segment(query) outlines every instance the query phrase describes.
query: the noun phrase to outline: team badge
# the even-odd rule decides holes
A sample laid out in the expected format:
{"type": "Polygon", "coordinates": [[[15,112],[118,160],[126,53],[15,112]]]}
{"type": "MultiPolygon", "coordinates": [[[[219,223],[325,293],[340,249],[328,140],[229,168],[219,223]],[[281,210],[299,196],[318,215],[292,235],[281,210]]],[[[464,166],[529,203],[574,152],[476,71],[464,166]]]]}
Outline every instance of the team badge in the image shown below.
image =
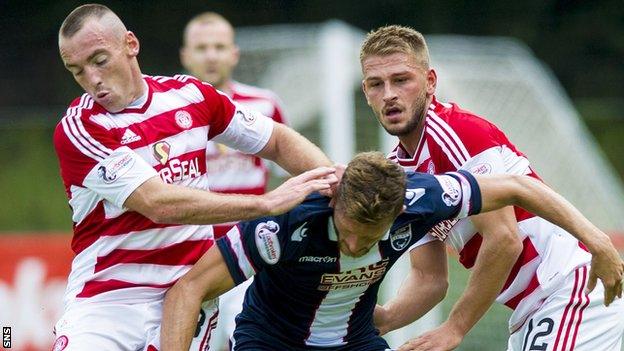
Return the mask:
{"type": "Polygon", "coordinates": [[[180,128],[184,129],[188,129],[192,126],[193,122],[192,118],[189,112],[188,112],[184,110],[180,110],[175,113],[175,119],[176,123],[180,128]]]}
{"type": "Polygon", "coordinates": [[[52,351],[61,351],[65,349],[66,348],[68,344],[68,340],[67,336],[63,335],[60,335],[56,340],[53,346],[52,351]]]}
{"type": "Polygon", "coordinates": [[[263,222],[258,224],[255,229],[255,241],[259,254],[266,263],[272,265],[278,262],[281,252],[280,244],[277,235],[280,229],[279,225],[273,221],[269,221],[267,222],[263,222]]]}
{"type": "Polygon", "coordinates": [[[129,154],[125,154],[114,158],[106,163],[98,167],[98,176],[107,184],[113,183],[115,181],[124,174],[131,168],[135,161],[133,157],[129,154]]]}
{"type": "Polygon", "coordinates": [[[390,234],[390,241],[392,248],[396,251],[400,251],[406,248],[406,246],[411,242],[412,236],[411,224],[409,224],[403,227],[402,227],[390,234]]]}
{"type": "Polygon", "coordinates": [[[160,141],[153,145],[153,156],[163,165],[165,165],[169,159],[171,148],[170,144],[165,141],[160,141]]]}
{"type": "Polygon", "coordinates": [[[470,169],[470,173],[475,174],[488,174],[492,173],[492,166],[488,163],[483,163],[473,167],[470,169]]]}

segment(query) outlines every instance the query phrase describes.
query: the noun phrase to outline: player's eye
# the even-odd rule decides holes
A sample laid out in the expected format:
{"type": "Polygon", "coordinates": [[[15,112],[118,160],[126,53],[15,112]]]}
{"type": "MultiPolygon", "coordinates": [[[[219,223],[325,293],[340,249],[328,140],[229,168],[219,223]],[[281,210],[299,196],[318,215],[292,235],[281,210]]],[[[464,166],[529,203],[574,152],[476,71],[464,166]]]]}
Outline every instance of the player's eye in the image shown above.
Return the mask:
{"type": "Polygon", "coordinates": [[[95,60],[95,64],[99,66],[102,66],[108,62],[108,60],[106,56],[97,56],[95,60]]]}

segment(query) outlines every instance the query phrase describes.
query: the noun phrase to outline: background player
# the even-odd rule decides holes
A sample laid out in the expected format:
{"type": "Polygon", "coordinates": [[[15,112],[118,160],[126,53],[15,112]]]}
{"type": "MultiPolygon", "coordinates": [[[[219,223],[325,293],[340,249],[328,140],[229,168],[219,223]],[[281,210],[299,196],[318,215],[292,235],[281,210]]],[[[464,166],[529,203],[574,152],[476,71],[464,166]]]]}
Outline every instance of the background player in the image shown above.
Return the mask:
{"type": "MultiPolygon", "coordinates": [[[[73,101],[54,132],[54,142],[74,222],[72,248],[76,254],[66,289],[64,314],[56,325],[56,347],[68,350],[101,349],[153,350],[158,347],[162,300],[165,292],[213,243],[211,224],[283,212],[300,202],[312,191],[328,188],[335,179],[317,179],[335,172],[330,168],[321,168],[291,179],[274,191],[261,196],[225,195],[208,192],[205,164],[206,144],[210,138],[246,152],[273,159],[293,174],[331,163],[320,150],[294,131],[260,114],[237,105],[210,86],[188,76],[164,77],[142,76],[138,62],[139,41],[109,8],[97,4],[79,6],[66,17],[59,31],[59,47],[63,63],[86,93],[73,101]]],[[[207,320],[198,329],[193,349],[205,349],[215,308],[211,301],[201,309],[207,320]]]]}
{"type": "MultiPolygon", "coordinates": [[[[243,311],[239,316],[233,338],[233,350],[385,350],[388,346],[378,334],[373,324],[373,314],[379,286],[386,272],[403,253],[422,240],[429,229],[442,219],[457,218],[514,204],[528,208],[561,225],[593,245],[603,246],[617,261],[616,268],[621,268],[621,262],[614,247],[602,240],[606,237],[567,202],[540,182],[525,176],[472,176],[464,171],[437,176],[419,173],[404,174],[401,168],[378,153],[364,153],[355,157],[347,168],[339,186],[333,209],[328,198],[314,196],[284,215],[243,222],[218,241],[218,247],[211,248],[189,273],[179,280],[168,293],[164,309],[162,341],[163,350],[184,350],[190,341],[196,324],[198,308],[203,298],[213,298],[256,273],[255,280],[247,291],[243,311]]],[[[418,273],[430,270],[446,274],[446,260],[444,254],[427,257],[416,255],[417,250],[410,252],[414,272],[410,276],[414,284],[424,283],[418,273]]],[[[440,278],[441,298],[448,282],[440,278]]]]}
{"type": "MultiPolygon", "coordinates": [[[[238,104],[257,111],[279,123],[286,123],[283,111],[276,95],[270,91],[243,84],[232,79],[232,73],[239,60],[239,49],[235,43],[235,32],[230,22],[221,15],[210,11],[196,16],[189,21],[184,30],[183,45],[180,51],[180,57],[183,67],[197,78],[212,85],[217,89],[227,95],[238,104]]],[[[265,193],[269,178],[268,168],[261,158],[234,150],[216,142],[208,142],[206,159],[207,163],[206,170],[208,177],[210,190],[221,193],[254,194],[259,195],[265,193]]],[[[249,282],[236,288],[221,297],[219,303],[219,320],[210,345],[215,349],[222,349],[226,347],[228,339],[234,329],[234,317],[241,311],[244,294],[249,282]]],[[[213,225],[216,239],[227,233],[234,223],[213,225]]]]}
{"type": "MultiPolygon", "coordinates": [[[[586,247],[557,227],[525,210],[508,208],[494,213],[477,216],[468,220],[443,222],[431,231],[430,240],[447,240],[457,249],[462,265],[473,269],[468,285],[451,312],[449,319],[438,328],[422,336],[416,343],[422,350],[449,350],[455,347],[495,300],[515,310],[510,319],[510,349],[520,349],[529,336],[548,335],[538,341],[556,348],[576,343],[578,347],[593,347],[585,342],[591,337],[587,330],[597,314],[602,334],[598,339],[602,349],[618,346],[624,325],[612,320],[624,307],[621,300],[616,301],[617,307],[606,309],[601,303],[610,304],[621,292],[621,273],[613,275],[606,271],[596,247],[586,247]],[[598,276],[602,282],[591,296],[581,295],[579,286],[594,288],[598,276]],[[543,318],[549,318],[553,323],[546,334],[534,325],[542,323],[543,318]],[[568,304],[582,306],[567,314],[568,304]],[[536,321],[527,321],[531,317],[536,321]]],[[[470,170],[477,173],[491,173],[490,162],[502,160],[505,173],[527,175],[539,179],[527,160],[496,126],[454,104],[440,103],[434,96],[437,80],[436,72],[430,68],[427,45],[421,34],[410,28],[388,25],[370,33],[362,45],[360,56],[364,77],[363,89],[369,104],[388,133],[398,136],[400,143],[389,157],[406,169],[434,173],[453,171],[471,162],[470,170]]],[[[383,333],[404,325],[426,312],[426,305],[406,294],[400,294],[396,300],[378,308],[376,322],[383,333]]],[[[419,290],[421,286],[411,286],[410,293],[419,290]]]]}

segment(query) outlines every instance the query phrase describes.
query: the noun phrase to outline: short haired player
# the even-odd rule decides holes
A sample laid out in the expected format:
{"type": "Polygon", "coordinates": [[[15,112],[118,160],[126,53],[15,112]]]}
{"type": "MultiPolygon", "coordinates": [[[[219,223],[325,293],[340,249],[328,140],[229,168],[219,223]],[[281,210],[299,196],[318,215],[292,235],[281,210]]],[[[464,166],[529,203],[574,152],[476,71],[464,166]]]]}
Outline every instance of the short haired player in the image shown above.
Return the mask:
{"type": "MultiPolygon", "coordinates": [[[[588,242],[592,242],[604,235],[566,201],[540,182],[530,177],[509,175],[473,176],[464,170],[438,175],[419,173],[404,173],[400,167],[379,153],[362,153],[350,162],[342,178],[333,205],[328,198],[314,195],[286,214],[241,222],[204,255],[193,268],[169,290],[165,303],[161,344],[164,351],[186,350],[195,330],[199,306],[204,299],[214,298],[255,274],[254,281],[246,293],[243,311],[238,317],[232,341],[232,350],[305,350],[381,351],[389,348],[372,322],[379,286],[387,271],[401,255],[428,238],[425,234],[437,223],[446,219],[459,218],[512,205],[522,206],[564,227],[588,242]]],[[[407,279],[414,285],[434,285],[436,301],[443,299],[446,288],[446,257],[432,250],[428,256],[416,251],[409,252],[413,269],[407,279]],[[428,280],[429,275],[437,276],[439,280],[428,280]]],[[[503,167],[502,163],[491,163],[493,169],[503,167]]],[[[433,242],[429,244],[443,248],[443,242],[433,242]]]]}

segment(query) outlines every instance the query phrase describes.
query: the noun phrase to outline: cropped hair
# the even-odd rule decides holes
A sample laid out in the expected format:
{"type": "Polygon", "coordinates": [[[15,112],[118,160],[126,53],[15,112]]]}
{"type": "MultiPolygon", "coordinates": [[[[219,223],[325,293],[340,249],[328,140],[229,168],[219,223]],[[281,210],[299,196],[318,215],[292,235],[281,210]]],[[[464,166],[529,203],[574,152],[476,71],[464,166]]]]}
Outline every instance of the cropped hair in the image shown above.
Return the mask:
{"type": "Polygon", "coordinates": [[[195,24],[206,24],[223,23],[227,25],[232,31],[234,34],[234,29],[232,25],[226,18],[219,14],[215,12],[204,12],[193,17],[186,25],[183,34],[184,38],[184,42],[186,42],[187,35],[190,27],[195,24]]]}
{"type": "Polygon", "coordinates": [[[372,224],[384,221],[393,221],[402,210],[404,202],[406,183],[405,171],[397,164],[385,158],[381,152],[365,152],[359,154],[349,163],[341,180],[336,201],[336,210],[340,210],[349,218],[364,224],[372,224]]]}
{"type": "Polygon", "coordinates": [[[98,19],[109,13],[114,14],[114,12],[104,5],[98,4],[85,4],[76,8],[66,17],[61,26],[59,31],[62,36],[66,38],[70,38],[78,32],[83,26],[83,25],[88,18],[94,17],[98,19]]]}
{"type": "Polygon", "coordinates": [[[368,56],[385,56],[396,53],[402,53],[414,55],[420,65],[427,69],[429,68],[429,51],[425,40],[422,34],[410,27],[395,25],[391,25],[378,28],[368,33],[360,49],[360,60],[361,64],[368,56]]]}

